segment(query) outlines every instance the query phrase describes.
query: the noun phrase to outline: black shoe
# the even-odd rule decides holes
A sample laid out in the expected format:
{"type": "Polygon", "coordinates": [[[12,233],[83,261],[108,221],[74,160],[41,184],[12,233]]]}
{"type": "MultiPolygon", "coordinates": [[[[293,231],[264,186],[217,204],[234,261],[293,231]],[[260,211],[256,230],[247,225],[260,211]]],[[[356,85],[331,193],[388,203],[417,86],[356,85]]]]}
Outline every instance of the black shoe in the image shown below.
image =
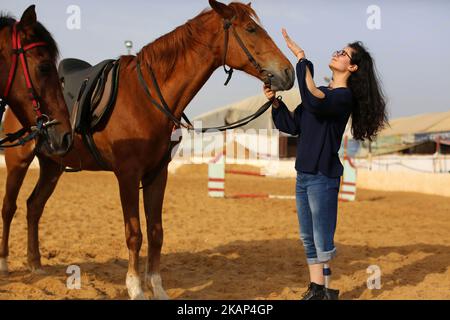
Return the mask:
{"type": "Polygon", "coordinates": [[[325,289],[323,285],[319,285],[315,283],[310,283],[310,284],[307,291],[304,293],[301,300],[324,300],[325,294],[325,289]]]}
{"type": "Polygon", "coordinates": [[[324,296],[323,300],[339,300],[339,290],[335,290],[327,288],[324,288],[324,296]]]}

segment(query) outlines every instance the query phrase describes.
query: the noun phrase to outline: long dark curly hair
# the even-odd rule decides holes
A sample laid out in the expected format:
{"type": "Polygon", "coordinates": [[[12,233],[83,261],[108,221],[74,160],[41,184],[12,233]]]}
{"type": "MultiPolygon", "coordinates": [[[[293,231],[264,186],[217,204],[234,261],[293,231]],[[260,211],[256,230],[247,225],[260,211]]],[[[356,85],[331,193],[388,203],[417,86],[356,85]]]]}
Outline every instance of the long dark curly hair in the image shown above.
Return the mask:
{"type": "Polygon", "coordinates": [[[358,65],[358,70],[351,75],[348,81],[349,87],[352,91],[355,102],[355,106],[352,115],[352,132],[354,139],[363,141],[366,140],[373,141],[377,135],[388,123],[388,118],[386,106],[386,99],[382,89],[380,83],[372,57],[361,41],[349,44],[349,47],[353,49],[352,60],[352,64],[358,65]]]}

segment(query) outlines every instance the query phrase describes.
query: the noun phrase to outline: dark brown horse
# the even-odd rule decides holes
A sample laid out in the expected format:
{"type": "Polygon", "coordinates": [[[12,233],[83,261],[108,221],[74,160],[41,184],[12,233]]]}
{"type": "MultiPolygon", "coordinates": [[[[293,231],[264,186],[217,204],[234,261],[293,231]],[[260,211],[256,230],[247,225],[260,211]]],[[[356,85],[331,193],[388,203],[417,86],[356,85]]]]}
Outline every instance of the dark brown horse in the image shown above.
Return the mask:
{"type": "MultiPolygon", "coordinates": [[[[245,72],[267,82],[269,76],[274,90],[289,90],[294,84],[294,69],[266,32],[257,22],[257,16],[251,7],[240,3],[224,4],[210,0],[211,10],[207,10],[170,33],[143,48],[137,57],[127,56],[121,57],[120,84],[116,103],[106,125],[93,136],[102,156],[112,169],[118,180],[124,219],[126,240],[129,251],[129,262],[126,284],[130,298],[135,299],[144,298],[138,268],[138,260],[142,237],[139,215],[139,188],[141,181],[145,186],[143,191],[149,248],[145,278],[151,285],[155,299],[169,298],[163,289],[160,274],[160,259],[163,242],[162,209],[168,173],[166,163],[161,171],[161,163],[165,157],[173,128],[175,123],[149,102],[148,98],[137,77],[138,58],[144,71],[151,66],[160,85],[162,93],[176,118],[180,119],[185,108],[217,68],[222,65],[224,55],[228,66],[245,72]],[[224,44],[224,21],[229,21],[262,70],[255,67],[234,36],[230,34],[227,50],[224,44]],[[144,183],[149,176],[155,177],[150,184],[144,183]]],[[[74,135],[74,149],[63,160],[62,167],[59,159],[46,157],[37,152],[41,171],[38,183],[28,202],[28,261],[32,270],[41,270],[38,240],[38,224],[45,204],[55,188],[64,166],[77,168],[81,165],[83,170],[102,170],[84,145],[80,136],[74,135]]],[[[7,183],[20,186],[31,158],[32,150],[27,153],[9,149],[6,154],[9,172],[20,170],[21,174],[8,175],[7,183]]],[[[18,189],[8,189],[4,201],[3,211],[4,229],[8,229],[14,212],[18,189]]],[[[12,130],[18,125],[10,112],[6,119],[5,126],[12,130]]],[[[145,82],[152,92],[156,91],[148,72],[143,72],[145,82]]],[[[5,259],[7,250],[7,235],[4,234],[0,257],[5,259]]]]}
{"type": "MultiPolygon", "coordinates": [[[[56,60],[58,56],[57,45],[48,31],[37,20],[34,4],[26,9],[18,22],[10,16],[0,16],[0,97],[2,101],[0,105],[0,121],[3,115],[4,107],[7,103],[10,108],[7,112],[14,121],[14,126],[5,124],[4,132],[13,133],[23,129],[29,129],[37,124],[51,121],[55,124],[46,128],[37,137],[40,152],[49,156],[63,155],[67,153],[72,144],[72,132],[69,120],[69,114],[62,93],[56,66],[56,60]]],[[[8,271],[5,258],[8,254],[8,240],[11,221],[16,208],[16,199],[21,186],[20,182],[24,179],[29,163],[33,160],[35,152],[35,141],[31,140],[22,148],[9,149],[15,156],[6,160],[8,165],[8,181],[6,186],[7,194],[12,195],[3,204],[3,232],[2,245],[0,249],[0,272],[8,271]],[[25,160],[19,166],[26,163],[26,167],[18,168],[16,164],[16,156],[25,160]]],[[[16,141],[6,142],[3,146],[10,146],[16,141]]],[[[32,137],[30,135],[21,138],[32,137]]]]}
{"type": "MultiPolygon", "coordinates": [[[[41,152],[54,156],[66,154],[72,144],[72,137],[68,111],[62,93],[56,67],[56,61],[58,54],[57,46],[50,34],[37,20],[34,4],[24,12],[19,22],[8,16],[0,16],[0,97],[4,104],[8,104],[23,127],[28,128],[35,127],[38,122],[47,123],[53,122],[55,124],[46,128],[38,138],[41,152]]],[[[3,114],[3,110],[0,103],[0,119],[3,114]]],[[[14,128],[16,132],[21,128],[14,128]]],[[[8,133],[13,131],[4,130],[8,133]]]]}

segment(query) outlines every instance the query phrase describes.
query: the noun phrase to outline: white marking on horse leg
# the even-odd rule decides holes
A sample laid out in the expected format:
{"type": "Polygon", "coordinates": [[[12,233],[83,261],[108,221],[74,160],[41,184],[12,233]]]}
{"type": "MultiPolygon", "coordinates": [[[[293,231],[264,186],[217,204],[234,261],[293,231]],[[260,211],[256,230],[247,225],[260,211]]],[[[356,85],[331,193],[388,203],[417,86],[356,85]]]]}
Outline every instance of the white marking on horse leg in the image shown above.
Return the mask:
{"type": "Polygon", "coordinates": [[[131,300],[147,300],[141,287],[141,282],[139,276],[138,276],[134,274],[127,274],[126,281],[126,288],[127,286],[129,296],[131,300]]]}
{"type": "Polygon", "coordinates": [[[4,274],[8,274],[8,269],[7,258],[0,258],[0,273],[4,274]]]}
{"type": "Polygon", "coordinates": [[[165,291],[162,285],[162,279],[160,274],[154,273],[147,276],[150,277],[150,281],[152,288],[155,301],[156,300],[170,300],[170,298],[165,291]]]}

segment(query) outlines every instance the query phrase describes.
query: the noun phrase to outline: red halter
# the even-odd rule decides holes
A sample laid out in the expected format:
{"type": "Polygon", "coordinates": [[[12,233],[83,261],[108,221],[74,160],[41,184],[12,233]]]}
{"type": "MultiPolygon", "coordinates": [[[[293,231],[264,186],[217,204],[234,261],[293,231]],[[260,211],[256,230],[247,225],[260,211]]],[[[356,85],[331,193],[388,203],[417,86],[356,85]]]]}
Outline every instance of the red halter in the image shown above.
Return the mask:
{"type": "Polygon", "coordinates": [[[5,90],[3,94],[2,100],[6,100],[10,92],[12,84],[14,80],[18,63],[18,58],[20,59],[22,66],[24,76],[26,81],[26,85],[29,91],[30,96],[30,100],[32,101],[33,108],[37,115],[38,120],[43,116],[40,109],[40,105],[32,84],[31,79],[26,61],[25,52],[37,47],[43,46],[47,46],[47,43],[43,42],[38,42],[30,44],[24,47],[22,46],[20,36],[17,27],[18,23],[16,21],[13,26],[12,35],[12,62],[11,67],[9,72],[8,81],[5,90]]]}

